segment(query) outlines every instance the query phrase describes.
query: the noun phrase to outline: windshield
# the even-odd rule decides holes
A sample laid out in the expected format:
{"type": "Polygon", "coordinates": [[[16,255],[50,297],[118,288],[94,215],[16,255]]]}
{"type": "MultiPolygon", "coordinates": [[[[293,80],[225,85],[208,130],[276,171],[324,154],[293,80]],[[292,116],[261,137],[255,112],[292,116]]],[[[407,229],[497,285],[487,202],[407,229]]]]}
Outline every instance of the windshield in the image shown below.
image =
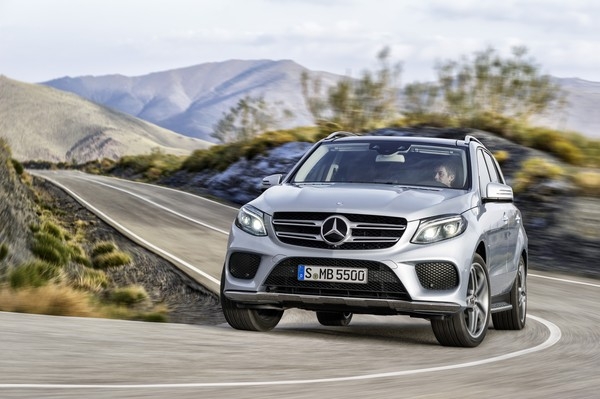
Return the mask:
{"type": "Polygon", "coordinates": [[[371,183],[433,187],[466,188],[468,180],[466,152],[461,147],[433,144],[414,143],[396,140],[382,141],[365,141],[358,142],[324,142],[307,158],[292,178],[291,183],[332,183],[336,182],[353,183],[371,183]]]}

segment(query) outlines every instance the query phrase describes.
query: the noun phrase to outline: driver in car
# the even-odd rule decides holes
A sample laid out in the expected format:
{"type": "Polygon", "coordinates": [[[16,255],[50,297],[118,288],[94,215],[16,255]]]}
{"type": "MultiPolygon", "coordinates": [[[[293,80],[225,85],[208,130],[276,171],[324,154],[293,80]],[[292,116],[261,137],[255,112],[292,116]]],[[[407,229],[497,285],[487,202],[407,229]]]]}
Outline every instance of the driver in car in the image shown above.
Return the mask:
{"type": "Polygon", "coordinates": [[[435,172],[434,179],[438,182],[448,187],[452,187],[454,181],[456,176],[456,170],[452,165],[448,164],[440,164],[435,168],[435,172]]]}

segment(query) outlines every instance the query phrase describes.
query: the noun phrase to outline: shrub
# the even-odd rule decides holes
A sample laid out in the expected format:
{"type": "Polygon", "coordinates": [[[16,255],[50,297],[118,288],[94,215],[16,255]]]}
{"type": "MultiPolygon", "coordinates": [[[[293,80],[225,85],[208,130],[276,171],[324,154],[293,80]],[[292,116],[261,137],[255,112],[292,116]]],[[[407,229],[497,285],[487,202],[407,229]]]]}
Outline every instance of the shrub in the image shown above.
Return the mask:
{"type": "Polygon", "coordinates": [[[600,171],[584,171],[578,173],[574,175],[572,179],[576,186],[580,189],[582,194],[589,196],[596,197],[600,197],[600,171]]]}
{"type": "Polygon", "coordinates": [[[543,158],[539,158],[530,158],[523,162],[521,170],[516,173],[514,184],[513,184],[515,192],[522,192],[534,184],[544,180],[556,180],[562,178],[565,174],[563,169],[559,166],[543,158]]]}
{"type": "Polygon", "coordinates": [[[112,252],[117,250],[117,247],[115,243],[107,241],[102,241],[97,243],[96,243],[92,249],[91,254],[92,257],[97,257],[95,256],[101,255],[112,252]]]}
{"type": "Polygon", "coordinates": [[[23,175],[24,171],[24,167],[23,166],[18,160],[12,159],[11,160],[12,164],[15,171],[19,176],[23,175]]]}
{"type": "Polygon", "coordinates": [[[70,285],[74,288],[99,293],[108,286],[109,281],[108,277],[104,271],[86,268],[77,268],[73,273],[73,274],[70,278],[70,285]]]}
{"type": "Polygon", "coordinates": [[[111,291],[108,296],[109,301],[115,304],[130,307],[134,305],[138,304],[148,299],[148,295],[144,287],[137,285],[133,285],[127,287],[117,288],[111,291]]]}
{"type": "Polygon", "coordinates": [[[48,233],[43,232],[39,232],[34,235],[34,242],[32,246],[32,251],[35,256],[42,260],[59,265],[65,265],[70,259],[70,250],[62,240],[48,233]]]}
{"type": "Polygon", "coordinates": [[[63,229],[52,222],[48,221],[45,221],[41,226],[40,230],[60,240],[61,240],[65,239],[65,235],[66,235],[65,231],[63,229]]]}
{"type": "Polygon", "coordinates": [[[495,158],[500,165],[504,164],[509,158],[510,160],[510,155],[507,151],[501,150],[499,151],[498,151],[493,154],[495,158]]]}
{"type": "Polygon", "coordinates": [[[168,318],[166,314],[162,312],[158,311],[160,312],[151,312],[141,313],[135,316],[134,319],[137,320],[149,322],[167,322],[168,318]]]}
{"type": "Polygon", "coordinates": [[[60,275],[60,268],[53,264],[39,260],[34,260],[34,261],[21,265],[13,269],[9,272],[8,279],[11,288],[15,289],[23,287],[40,287],[47,284],[50,280],[55,279],[60,275]]]}
{"type": "Polygon", "coordinates": [[[124,252],[120,251],[113,251],[113,252],[101,254],[93,257],[92,262],[93,267],[97,269],[105,269],[113,267],[117,267],[131,263],[132,260],[130,255],[124,252]]]}
{"type": "Polygon", "coordinates": [[[0,246],[0,262],[4,261],[7,258],[9,251],[7,244],[3,243],[0,246]]]}
{"type": "Polygon", "coordinates": [[[0,310],[14,312],[68,316],[91,317],[98,316],[97,312],[90,302],[88,295],[82,292],[74,290],[68,287],[53,285],[48,285],[43,287],[14,290],[0,290],[0,310]]]}

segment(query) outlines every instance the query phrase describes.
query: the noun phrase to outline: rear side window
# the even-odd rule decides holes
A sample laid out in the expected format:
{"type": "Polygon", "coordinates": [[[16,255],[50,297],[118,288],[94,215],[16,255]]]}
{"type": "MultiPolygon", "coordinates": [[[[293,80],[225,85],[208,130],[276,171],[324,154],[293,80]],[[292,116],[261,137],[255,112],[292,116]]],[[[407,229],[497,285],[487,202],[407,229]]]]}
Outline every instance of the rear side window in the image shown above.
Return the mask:
{"type": "Polygon", "coordinates": [[[477,159],[479,179],[480,191],[481,193],[485,194],[486,190],[487,184],[491,182],[500,183],[504,183],[502,175],[498,169],[496,164],[490,154],[482,150],[478,150],[477,155],[477,159]]]}

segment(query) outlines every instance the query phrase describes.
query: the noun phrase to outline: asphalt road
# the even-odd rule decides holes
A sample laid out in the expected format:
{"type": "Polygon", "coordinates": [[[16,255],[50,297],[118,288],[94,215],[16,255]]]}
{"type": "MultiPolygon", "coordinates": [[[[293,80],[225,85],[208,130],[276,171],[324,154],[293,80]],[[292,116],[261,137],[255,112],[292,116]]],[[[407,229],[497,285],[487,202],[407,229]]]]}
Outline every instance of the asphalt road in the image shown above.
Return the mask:
{"type": "MultiPolygon", "coordinates": [[[[591,398],[600,397],[600,340],[600,281],[531,271],[529,278],[529,316],[526,329],[516,332],[490,330],[483,344],[474,349],[446,348],[437,344],[428,322],[401,316],[395,317],[356,316],[348,328],[321,327],[310,312],[289,311],[276,329],[268,333],[237,332],[226,325],[210,326],[152,323],[0,313],[0,398],[165,398],[363,398],[368,397],[391,398],[591,398]]],[[[236,212],[233,208],[172,190],[75,172],[46,172],[46,176],[69,188],[102,215],[119,222],[117,228],[134,235],[134,239],[160,252],[211,289],[216,290],[224,255],[228,228],[236,212]]]]}

